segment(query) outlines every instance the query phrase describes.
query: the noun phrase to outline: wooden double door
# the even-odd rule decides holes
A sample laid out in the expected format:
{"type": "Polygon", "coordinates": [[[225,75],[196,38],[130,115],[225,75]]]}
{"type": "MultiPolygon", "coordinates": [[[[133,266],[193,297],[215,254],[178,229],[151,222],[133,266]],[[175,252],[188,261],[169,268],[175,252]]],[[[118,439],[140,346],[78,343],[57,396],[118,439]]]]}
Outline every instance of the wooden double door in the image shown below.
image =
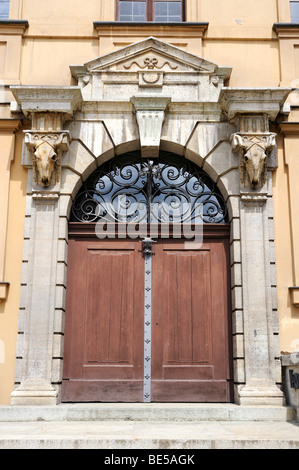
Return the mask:
{"type": "MultiPolygon", "coordinates": [[[[96,239],[92,226],[81,224],[71,224],[70,231],[63,386],[63,402],[144,402],[145,356],[144,352],[145,292],[145,263],[140,239],[96,239]]],[[[151,342],[151,391],[150,402],[228,402],[232,400],[229,306],[229,229],[225,224],[205,227],[204,241],[200,246],[182,239],[158,239],[153,246],[151,273],[151,342]]]]}

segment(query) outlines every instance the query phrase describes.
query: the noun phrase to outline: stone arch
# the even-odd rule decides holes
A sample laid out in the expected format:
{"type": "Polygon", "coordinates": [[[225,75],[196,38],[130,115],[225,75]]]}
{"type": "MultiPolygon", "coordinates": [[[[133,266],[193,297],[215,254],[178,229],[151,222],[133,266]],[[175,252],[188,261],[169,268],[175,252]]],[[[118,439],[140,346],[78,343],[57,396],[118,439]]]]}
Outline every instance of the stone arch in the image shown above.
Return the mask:
{"type": "MultiPolygon", "coordinates": [[[[239,218],[239,205],[235,199],[239,199],[239,181],[237,160],[232,153],[229,142],[221,142],[212,150],[207,158],[202,158],[198,153],[186,151],[186,147],[173,141],[162,140],[160,149],[166,151],[176,154],[194,162],[198,166],[203,169],[210,178],[214,181],[226,202],[230,220],[234,218],[239,218]],[[221,145],[225,145],[227,154],[229,154],[234,161],[228,166],[225,158],[219,158],[219,151],[221,155],[221,145]],[[218,160],[213,167],[213,159],[218,160]]],[[[63,166],[61,195],[66,194],[71,197],[60,215],[69,218],[71,207],[71,202],[74,198],[82,185],[95,169],[116,156],[122,155],[126,153],[140,150],[140,144],[138,140],[127,143],[123,143],[111,150],[109,150],[98,156],[93,155],[81,140],[75,139],[71,146],[69,154],[63,166]]]]}
{"type": "MultiPolygon", "coordinates": [[[[109,163],[109,161],[113,160],[113,156],[117,159],[120,155],[126,155],[124,154],[130,155],[131,152],[126,152],[122,154],[119,152],[114,152],[118,155],[110,155],[108,159],[106,154],[104,158],[98,157],[97,162],[105,160],[105,163],[109,163]]],[[[88,168],[88,169],[84,171],[85,175],[89,175],[86,177],[84,177],[84,181],[87,182],[89,177],[93,175],[94,171],[96,172],[98,170],[94,170],[94,166],[92,162],[88,168]]],[[[74,183],[73,188],[72,196],[70,200],[70,204],[73,204],[75,199],[78,194],[80,194],[80,189],[78,193],[78,185],[74,183]]],[[[75,225],[70,227],[70,238],[72,238],[73,234],[72,230],[80,230],[79,225],[81,225],[83,232],[84,230],[84,224],[74,224],[75,225]]],[[[182,151],[180,151],[182,159],[186,159],[186,161],[192,161],[185,157],[182,151]]],[[[68,364],[69,360],[67,352],[65,356],[66,358],[65,363],[68,364]]],[[[65,397],[65,393],[63,390],[62,397],[63,395],[62,401],[67,401],[65,397]]],[[[231,335],[229,339],[230,346],[232,342],[231,335]]],[[[228,271],[228,275],[227,279],[230,279],[230,274],[228,271]]],[[[229,362],[231,359],[231,351],[229,355],[229,362]]],[[[73,338],[70,334],[66,338],[73,338]]],[[[220,232],[216,232],[219,233],[218,238],[221,238],[220,232]]],[[[230,317],[230,310],[227,315],[230,317]]],[[[209,176],[207,172],[203,172],[208,176],[209,176]]],[[[75,222],[75,220],[70,219],[70,221],[75,222]]],[[[227,234],[225,234],[226,240],[227,242],[227,234]]],[[[66,348],[68,352],[68,342],[66,348]]],[[[226,230],[225,226],[222,230],[226,230]]],[[[65,261],[67,265],[67,257],[65,261]]],[[[230,333],[231,328],[228,328],[230,333]]],[[[164,149],[168,147],[164,146],[164,149]]],[[[66,331],[69,333],[69,330],[66,331]]],[[[96,168],[99,168],[100,164],[99,166],[96,168]]],[[[202,166],[198,168],[202,168],[202,166]]],[[[213,181],[211,177],[211,181],[213,181]]],[[[227,323],[230,321],[229,319],[227,323]]],[[[228,338],[228,334],[226,337],[228,338]]],[[[231,349],[229,346],[229,350],[231,349]]],[[[143,160],[146,161],[146,159],[143,160]]],[[[84,183],[83,186],[84,188],[84,183]]],[[[63,187],[62,190],[63,192],[63,187]]],[[[70,205],[69,208],[70,210],[70,205]]]]}

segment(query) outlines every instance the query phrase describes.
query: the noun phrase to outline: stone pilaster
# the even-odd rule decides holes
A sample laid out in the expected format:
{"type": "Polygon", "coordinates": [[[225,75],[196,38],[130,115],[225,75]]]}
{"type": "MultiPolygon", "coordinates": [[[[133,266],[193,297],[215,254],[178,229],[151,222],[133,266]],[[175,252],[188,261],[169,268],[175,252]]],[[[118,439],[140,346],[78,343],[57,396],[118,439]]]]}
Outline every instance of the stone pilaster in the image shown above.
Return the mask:
{"type": "Polygon", "coordinates": [[[62,230],[59,215],[61,184],[61,162],[63,155],[68,149],[71,138],[69,132],[64,130],[64,122],[71,119],[73,113],[78,104],[78,88],[52,89],[17,87],[13,91],[20,106],[26,117],[31,119],[32,129],[25,132],[22,161],[23,166],[28,169],[27,195],[22,274],[16,372],[16,386],[10,401],[14,405],[55,405],[59,400],[59,388],[53,379],[53,356],[55,348],[55,310],[60,301],[57,286],[60,281],[60,266],[58,266],[60,234],[62,230]]]}
{"type": "Polygon", "coordinates": [[[273,302],[270,244],[274,236],[271,232],[270,215],[271,195],[268,190],[271,185],[273,162],[268,166],[269,153],[275,146],[275,134],[268,132],[267,123],[264,116],[258,115],[240,119],[241,131],[233,135],[231,140],[234,151],[239,151],[240,161],[240,217],[242,272],[242,284],[245,362],[245,384],[238,387],[238,402],[243,405],[281,405],[283,401],[283,393],[276,384],[276,372],[275,356],[279,355],[275,348],[274,334],[278,331],[277,319],[273,302]]]}
{"type": "Polygon", "coordinates": [[[243,302],[244,339],[245,357],[245,386],[239,388],[239,404],[249,404],[281,405],[283,398],[281,390],[276,386],[275,367],[275,359],[274,328],[275,319],[273,311],[271,281],[269,218],[268,213],[268,198],[266,193],[242,193],[241,198],[241,215],[240,219],[241,227],[242,276],[243,282],[242,288],[243,302]]]}
{"type": "Polygon", "coordinates": [[[29,237],[25,242],[25,250],[30,251],[31,256],[27,260],[23,257],[22,283],[23,295],[20,306],[22,327],[19,324],[18,353],[22,358],[18,380],[22,383],[13,391],[11,401],[12,405],[37,405],[42,404],[47,405],[56,404],[58,393],[55,387],[51,384],[52,366],[53,332],[55,305],[56,272],[59,231],[58,220],[58,208],[59,194],[45,192],[27,194],[27,205],[30,210],[30,219],[28,233],[29,237]]]}

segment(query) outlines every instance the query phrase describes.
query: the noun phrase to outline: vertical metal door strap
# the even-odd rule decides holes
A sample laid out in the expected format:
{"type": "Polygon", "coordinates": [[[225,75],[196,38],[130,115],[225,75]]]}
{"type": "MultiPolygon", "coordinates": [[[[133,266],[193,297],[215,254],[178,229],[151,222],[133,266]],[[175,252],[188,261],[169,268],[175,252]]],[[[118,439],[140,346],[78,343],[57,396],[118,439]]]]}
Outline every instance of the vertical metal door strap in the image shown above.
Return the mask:
{"type": "Polygon", "coordinates": [[[152,250],[152,246],[153,240],[149,238],[142,239],[143,246],[143,251],[145,262],[145,281],[144,310],[144,371],[143,394],[143,403],[151,403],[151,343],[152,339],[151,335],[152,313],[152,257],[153,253],[152,250]]]}

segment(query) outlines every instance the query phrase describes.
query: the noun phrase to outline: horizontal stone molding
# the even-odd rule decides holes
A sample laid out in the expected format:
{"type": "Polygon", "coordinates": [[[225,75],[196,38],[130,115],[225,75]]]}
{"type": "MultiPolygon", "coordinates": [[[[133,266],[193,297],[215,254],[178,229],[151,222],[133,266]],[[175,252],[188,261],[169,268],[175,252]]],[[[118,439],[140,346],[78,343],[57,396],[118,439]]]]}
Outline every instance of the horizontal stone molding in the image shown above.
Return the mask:
{"type": "Polygon", "coordinates": [[[230,122],[241,114],[266,114],[271,121],[275,120],[287,98],[292,89],[293,88],[284,88],[280,87],[274,88],[242,88],[224,87],[221,92],[220,98],[223,108],[227,114],[227,118],[230,122]]]}
{"type": "Polygon", "coordinates": [[[31,86],[24,86],[20,85],[18,86],[11,86],[10,89],[25,116],[30,116],[35,113],[43,113],[48,112],[63,113],[67,118],[71,118],[75,112],[80,108],[82,101],[82,96],[80,87],[75,86],[71,87],[63,87],[31,86]]]}

